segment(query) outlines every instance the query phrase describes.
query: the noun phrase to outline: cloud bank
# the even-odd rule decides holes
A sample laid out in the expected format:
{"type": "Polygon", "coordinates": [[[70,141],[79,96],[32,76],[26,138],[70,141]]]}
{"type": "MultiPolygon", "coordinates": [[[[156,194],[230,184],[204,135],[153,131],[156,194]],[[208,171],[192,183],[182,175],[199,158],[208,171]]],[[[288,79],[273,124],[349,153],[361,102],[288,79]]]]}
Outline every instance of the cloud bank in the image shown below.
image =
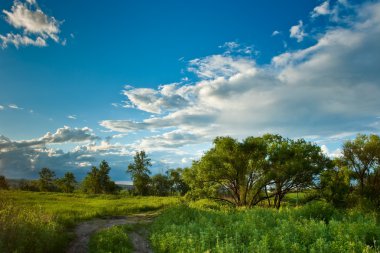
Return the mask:
{"type": "MultiPolygon", "coordinates": [[[[126,107],[132,107],[139,110],[155,114],[155,116],[138,122],[127,120],[101,120],[100,125],[110,130],[125,133],[143,130],[161,130],[163,134],[142,139],[136,146],[154,150],[175,148],[196,143],[207,143],[217,135],[230,135],[238,138],[270,132],[292,137],[316,135],[322,138],[336,135],[343,132],[378,132],[380,127],[376,123],[380,106],[380,75],[377,69],[380,63],[380,45],[377,40],[380,36],[380,2],[363,4],[349,17],[351,25],[334,26],[318,36],[315,45],[294,51],[287,51],[274,57],[269,65],[258,65],[253,57],[234,53],[212,55],[189,61],[188,70],[196,75],[198,80],[192,83],[178,83],[162,85],[157,89],[125,87],[124,94],[127,99],[126,107]]],[[[290,29],[291,35],[300,42],[306,35],[301,20],[296,28],[290,29]]],[[[328,15],[329,4],[324,3],[313,11],[319,15],[328,15]]]]}

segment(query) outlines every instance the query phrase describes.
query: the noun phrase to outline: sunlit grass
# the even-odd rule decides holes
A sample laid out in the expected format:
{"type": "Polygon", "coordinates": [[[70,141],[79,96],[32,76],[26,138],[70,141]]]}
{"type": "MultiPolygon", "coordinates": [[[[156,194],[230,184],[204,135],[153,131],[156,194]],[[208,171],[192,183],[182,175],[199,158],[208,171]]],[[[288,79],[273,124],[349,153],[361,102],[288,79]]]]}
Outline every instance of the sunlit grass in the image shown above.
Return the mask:
{"type": "Polygon", "coordinates": [[[156,252],[327,252],[379,252],[380,228],[375,214],[363,214],[351,211],[345,212],[339,211],[325,203],[318,203],[310,204],[300,207],[285,208],[280,210],[259,207],[248,210],[233,210],[224,208],[218,209],[212,204],[207,205],[203,202],[200,206],[182,206],[169,209],[156,219],[152,227],[151,241],[156,252]]]}

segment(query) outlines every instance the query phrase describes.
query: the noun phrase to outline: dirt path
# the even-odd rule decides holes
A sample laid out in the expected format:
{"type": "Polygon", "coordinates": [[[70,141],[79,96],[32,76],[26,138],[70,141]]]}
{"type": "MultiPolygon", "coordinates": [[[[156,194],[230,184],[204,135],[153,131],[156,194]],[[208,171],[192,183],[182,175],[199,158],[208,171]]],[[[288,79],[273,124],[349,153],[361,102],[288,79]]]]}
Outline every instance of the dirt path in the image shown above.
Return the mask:
{"type": "MultiPolygon", "coordinates": [[[[74,232],[76,236],[74,240],[70,245],[66,253],[87,253],[89,241],[92,234],[100,230],[108,228],[116,225],[131,224],[145,224],[150,223],[157,214],[155,213],[147,213],[143,214],[138,214],[129,216],[115,217],[111,217],[103,219],[98,218],[88,221],[80,223],[76,228],[74,232]]],[[[136,231],[131,232],[129,235],[131,238],[134,248],[134,252],[145,253],[152,253],[147,238],[147,231],[143,228],[141,228],[136,231]]]]}

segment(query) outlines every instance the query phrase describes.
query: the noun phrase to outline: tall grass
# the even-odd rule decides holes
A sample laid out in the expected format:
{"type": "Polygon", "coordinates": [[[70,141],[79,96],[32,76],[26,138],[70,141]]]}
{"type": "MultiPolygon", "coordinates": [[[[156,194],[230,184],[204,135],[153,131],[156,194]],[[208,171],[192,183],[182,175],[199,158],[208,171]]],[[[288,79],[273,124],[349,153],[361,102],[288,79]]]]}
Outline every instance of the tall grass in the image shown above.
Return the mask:
{"type": "Polygon", "coordinates": [[[0,191],[0,252],[16,252],[20,253],[25,252],[64,252],[68,242],[72,237],[69,232],[74,225],[81,221],[96,217],[111,216],[118,216],[161,209],[177,202],[177,198],[149,197],[127,197],[111,195],[95,195],[73,194],[33,192],[11,191],[0,191]]]}
{"type": "Polygon", "coordinates": [[[324,203],[314,203],[314,204],[296,208],[287,208],[279,211],[272,209],[256,208],[249,210],[230,211],[223,210],[213,210],[201,208],[184,206],[169,209],[156,219],[152,227],[151,241],[157,252],[380,252],[378,245],[380,238],[380,228],[376,221],[376,216],[372,214],[365,215],[355,212],[341,212],[324,203]]]}

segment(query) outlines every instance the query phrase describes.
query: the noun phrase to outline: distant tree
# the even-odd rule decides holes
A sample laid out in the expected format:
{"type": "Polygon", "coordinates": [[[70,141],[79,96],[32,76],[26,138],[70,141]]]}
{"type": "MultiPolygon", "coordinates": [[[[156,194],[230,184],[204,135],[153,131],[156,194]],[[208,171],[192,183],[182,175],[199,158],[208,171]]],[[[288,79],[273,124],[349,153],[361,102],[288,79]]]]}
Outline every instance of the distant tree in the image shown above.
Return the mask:
{"type": "Polygon", "coordinates": [[[380,165],[380,137],[377,135],[368,135],[358,134],[354,140],[345,142],[343,146],[343,155],[342,159],[346,164],[348,168],[353,172],[354,179],[358,181],[359,189],[359,194],[364,198],[365,188],[366,184],[371,175],[374,175],[380,165]]]}
{"type": "Polygon", "coordinates": [[[42,191],[52,191],[56,190],[55,179],[55,172],[51,170],[48,168],[43,168],[39,171],[39,175],[40,177],[38,181],[39,190],[42,191]]]}
{"type": "Polygon", "coordinates": [[[152,160],[147,157],[145,151],[139,151],[141,152],[136,152],[136,153],[134,157],[134,162],[129,164],[126,172],[130,174],[133,180],[134,190],[136,194],[141,195],[148,195],[149,193],[149,188],[150,178],[149,174],[151,173],[149,169],[152,165],[150,161],[152,160]]]}
{"type": "Polygon", "coordinates": [[[87,193],[94,194],[100,194],[101,192],[101,187],[99,174],[99,170],[96,166],[92,166],[91,171],[87,173],[87,175],[84,179],[82,183],[83,191],[87,193]]]}
{"type": "Polygon", "coordinates": [[[182,196],[186,194],[189,190],[189,187],[185,182],[183,178],[183,171],[185,171],[181,168],[176,168],[178,169],[172,169],[168,171],[169,180],[171,184],[171,194],[177,194],[182,196]]]}
{"type": "Polygon", "coordinates": [[[61,190],[62,191],[66,193],[72,193],[74,190],[77,183],[75,177],[75,175],[71,172],[66,172],[63,178],[57,179],[57,183],[59,187],[61,190]]]}
{"type": "Polygon", "coordinates": [[[115,182],[113,182],[109,176],[109,173],[111,169],[108,163],[104,160],[99,164],[99,179],[102,193],[111,193],[115,192],[117,188],[115,182]]]}
{"type": "Polygon", "coordinates": [[[103,160],[100,164],[98,169],[96,166],[92,167],[90,172],[87,173],[87,175],[83,181],[82,184],[83,191],[88,193],[95,194],[106,193],[104,194],[114,193],[117,189],[117,187],[115,183],[110,179],[109,175],[108,175],[111,169],[106,161],[103,160]]]}
{"type": "Polygon", "coordinates": [[[151,191],[152,195],[159,196],[167,196],[170,194],[171,186],[172,185],[167,175],[157,174],[153,176],[152,176],[150,184],[151,188],[151,191]]]}
{"type": "Polygon", "coordinates": [[[18,189],[25,191],[39,191],[39,181],[37,180],[31,180],[21,179],[18,184],[18,189]]]}
{"type": "Polygon", "coordinates": [[[0,191],[1,189],[6,190],[10,189],[9,188],[8,182],[7,181],[5,177],[6,176],[0,175],[0,191]]]}

